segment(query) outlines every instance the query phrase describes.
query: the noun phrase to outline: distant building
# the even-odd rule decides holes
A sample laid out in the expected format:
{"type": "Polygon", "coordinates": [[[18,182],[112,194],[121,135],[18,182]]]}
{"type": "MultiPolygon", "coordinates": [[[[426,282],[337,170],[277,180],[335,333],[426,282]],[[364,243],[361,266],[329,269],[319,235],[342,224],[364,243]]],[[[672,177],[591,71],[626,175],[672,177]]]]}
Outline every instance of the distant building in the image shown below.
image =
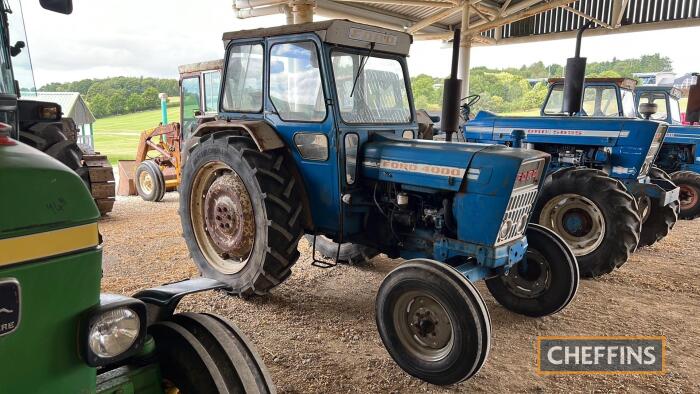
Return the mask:
{"type": "Polygon", "coordinates": [[[36,96],[23,96],[23,98],[31,100],[53,102],[60,105],[64,117],[73,119],[79,130],[78,143],[94,149],[93,130],[93,125],[96,119],[81,96],[79,92],[37,92],[36,96]]]}

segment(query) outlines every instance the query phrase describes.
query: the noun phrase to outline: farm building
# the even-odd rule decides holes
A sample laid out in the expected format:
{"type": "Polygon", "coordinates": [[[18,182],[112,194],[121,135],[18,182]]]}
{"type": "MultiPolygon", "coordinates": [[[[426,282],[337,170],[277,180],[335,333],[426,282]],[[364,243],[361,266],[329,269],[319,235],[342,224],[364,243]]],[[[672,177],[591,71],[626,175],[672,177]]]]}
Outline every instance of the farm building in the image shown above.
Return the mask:
{"type": "Polygon", "coordinates": [[[88,146],[94,149],[93,132],[93,124],[96,119],[81,96],[79,92],[37,92],[36,97],[25,97],[28,99],[40,101],[54,102],[60,105],[64,117],[73,119],[80,132],[78,136],[78,143],[88,146]]]}

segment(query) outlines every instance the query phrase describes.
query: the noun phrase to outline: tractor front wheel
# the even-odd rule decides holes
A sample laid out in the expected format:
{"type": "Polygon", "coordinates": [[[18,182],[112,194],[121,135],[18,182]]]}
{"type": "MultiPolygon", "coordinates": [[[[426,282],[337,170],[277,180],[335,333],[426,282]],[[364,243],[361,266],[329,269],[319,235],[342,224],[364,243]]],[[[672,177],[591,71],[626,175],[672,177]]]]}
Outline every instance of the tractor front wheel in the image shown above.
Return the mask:
{"type": "Polygon", "coordinates": [[[297,247],[301,234],[302,205],[299,187],[290,171],[284,151],[260,152],[250,137],[238,135],[233,131],[221,131],[203,137],[190,150],[184,169],[180,195],[180,216],[185,240],[192,257],[204,277],[215,279],[228,284],[232,293],[246,297],[255,294],[262,295],[285,280],[291,273],[291,268],[300,256],[297,247]]]}
{"type": "Polygon", "coordinates": [[[565,242],[558,235],[548,228],[535,224],[529,224],[527,231],[528,249],[525,257],[504,275],[486,280],[487,287],[496,300],[504,307],[514,312],[532,317],[541,317],[556,313],[568,305],[575,296],[579,282],[579,272],[575,257],[565,242]]]}
{"type": "MultiPolygon", "coordinates": [[[[660,206],[657,200],[644,196],[638,204],[640,208],[640,215],[642,219],[642,230],[640,236],[639,247],[649,246],[657,242],[666,237],[677,221],[679,216],[679,201],[675,201],[665,206],[660,206]]],[[[674,182],[669,175],[664,171],[654,166],[650,170],[648,175],[652,178],[657,179],[662,179],[670,182],[674,182]]]]}
{"type": "Polygon", "coordinates": [[[259,357],[248,341],[233,324],[217,316],[197,313],[181,313],[173,316],[170,320],[156,323],[149,328],[149,333],[154,339],[156,346],[156,355],[164,383],[165,389],[176,389],[183,393],[250,393],[265,394],[274,392],[274,386],[267,370],[259,357]]]}
{"type": "Polygon", "coordinates": [[[585,168],[569,168],[554,172],[542,188],[533,213],[533,221],[552,230],[564,239],[576,256],[581,276],[586,277],[594,277],[609,273],[624,264],[635,250],[639,242],[641,223],[636,202],[626,190],[623,184],[598,170],[585,168]]]}
{"type": "Polygon", "coordinates": [[[142,162],[137,168],[135,172],[135,185],[139,196],[145,201],[149,201],[156,202],[161,201],[164,196],[165,190],[165,182],[163,174],[159,166],[153,160],[148,160],[142,162]]]}
{"type": "Polygon", "coordinates": [[[680,171],[672,174],[671,178],[676,185],[680,187],[680,209],[679,218],[686,220],[691,220],[700,217],[700,174],[690,171],[680,171]]]}
{"type": "Polygon", "coordinates": [[[389,273],[380,286],[376,300],[376,321],[380,336],[388,352],[400,367],[410,375],[436,385],[454,384],[470,378],[483,366],[489,351],[491,331],[490,318],[484,302],[474,285],[448,265],[427,259],[408,260],[389,273]]]}

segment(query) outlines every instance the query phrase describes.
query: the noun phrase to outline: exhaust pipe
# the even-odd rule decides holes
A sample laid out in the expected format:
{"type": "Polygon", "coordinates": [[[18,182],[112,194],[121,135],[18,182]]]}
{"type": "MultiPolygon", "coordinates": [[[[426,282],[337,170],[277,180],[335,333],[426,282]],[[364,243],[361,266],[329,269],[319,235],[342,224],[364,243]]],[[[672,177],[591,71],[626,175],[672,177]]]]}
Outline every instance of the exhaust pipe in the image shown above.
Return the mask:
{"type": "Polygon", "coordinates": [[[563,105],[562,112],[566,113],[572,116],[580,112],[581,109],[585,78],[586,64],[587,58],[580,57],[581,43],[584,31],[593,25],[593,21],[589,21],[580,28],[577,34],[575,57],[567,59],[565,71],[564,90],[563,105]]]}
{"type": "Polygon", "coordinates": [[[449,78],[444,80],[443,101],[441,125],[441,130],[445,133],[447,142],[452,141],[452,134],[459,132],[459,107],[462,84],[462,80],[457,78],[460,42],[461,36],[460,29],[455,29],[454,34],[451,70],[451,74],[449,78]]]}

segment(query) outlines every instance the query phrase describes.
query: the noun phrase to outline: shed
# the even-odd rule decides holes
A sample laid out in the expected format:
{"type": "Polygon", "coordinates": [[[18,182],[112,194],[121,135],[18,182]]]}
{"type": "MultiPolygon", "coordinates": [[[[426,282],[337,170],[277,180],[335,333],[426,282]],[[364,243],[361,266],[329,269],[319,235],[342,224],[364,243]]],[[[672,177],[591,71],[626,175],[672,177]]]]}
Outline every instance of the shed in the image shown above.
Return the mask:
{"type": "Polygon", "coordinates": [[[94,149],[93,132],[93,124],[96,120],[80,93],[76,92],[43,92],[39,91],[35,97],[25,97],[29,99],[40,101],[54,102],[60,105],[64,117],[73,119],[80,132],[78,136],[78,143],[87,145],[94,149]]]}

